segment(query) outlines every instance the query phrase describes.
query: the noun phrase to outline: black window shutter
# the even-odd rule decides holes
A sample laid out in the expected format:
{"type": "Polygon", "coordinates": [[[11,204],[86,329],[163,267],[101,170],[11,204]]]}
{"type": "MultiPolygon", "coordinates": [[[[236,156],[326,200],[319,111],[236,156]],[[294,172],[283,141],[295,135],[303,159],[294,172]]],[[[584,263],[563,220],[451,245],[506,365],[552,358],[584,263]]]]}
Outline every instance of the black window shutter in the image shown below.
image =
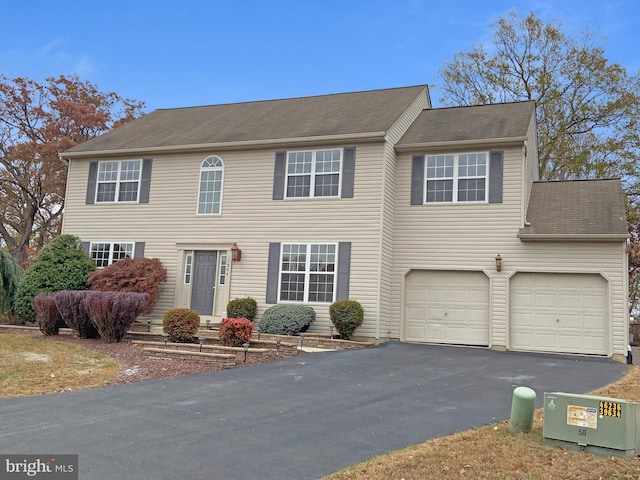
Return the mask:
{"type": "Polygon", "coordinates": [[[81,247],[84,252],[88,255],[90,255],[90,242],[81,242],[81,247]]]}
{"type": "Polygon", "coordinates": [[[89,170],[87,186],[86,199],[86,204],[95,204],[96,186],[97,182],[98,162],[89,162],[89,170]]]}
{"type": "Polygon", "coordinates": [[[338,246],[338,270],[337,274],[336,297],[337,300],[349,300],[349,294],[350,271],[351,253],[351,242],[340,242],[338,246]]]}
{"type": "Polygon", "coordinates": [[[134,247],[134,258],[142,258],[144,257],[145,243],[146,242],[135,242],[134,247]]]}
{"type": "Polygon", "coordinates": [[[488,199],[489,203],[503,203],[503,151],[492,151],[490,154],[489,177],[489,188],[488,199]]]}
{"type": "Polygon", "coordinates": [[[411,196],[410,205],[424,205],[424,156],[419,156],[417,155],[412,157],[411,184],[411,196]]]}
{"type": "Polygon", "coordinates": [[[354,198],[354,186],[355,164],[355,155],[356,147],[344,147],[343,157],[342,184],[341,198],[354,198]]]}
{"type": "Polygon", "coordinates": [[[278,301],[279,273],[280,265],[280,243],[269,243],[269,249],[268,268],[267,277],[266,300],[266,304],[276,304],[278,301]]]}
{"type": "Polygon", "coordinates": [[[286,152],[282,151],[277,151],[275,157],[274,175],[273,188],[273,200],[283,200],[284,198],[285,183],[286,177],[286,152]]]}
{"type": "Polygon", "coordinates": [[[144,159],[143,161],[140,188],[139,203],[149,203],[149,198],[151,175],[152,159],[144,159]]]}

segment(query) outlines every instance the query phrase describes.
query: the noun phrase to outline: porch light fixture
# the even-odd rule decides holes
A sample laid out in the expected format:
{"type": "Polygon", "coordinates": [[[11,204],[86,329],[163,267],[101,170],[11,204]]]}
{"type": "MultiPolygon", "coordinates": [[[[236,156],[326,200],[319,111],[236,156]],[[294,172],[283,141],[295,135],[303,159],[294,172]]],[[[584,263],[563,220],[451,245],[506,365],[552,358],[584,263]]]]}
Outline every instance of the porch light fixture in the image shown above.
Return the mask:
{"type": "Polygon", "coordinates": [[[496,265],[496,271],[499,272],[502,270],[502,258],[500,254],[499,254],[495,257],[496,265]]]}
{"type": "Polygon", "coordinates": [[[240,262],[242,254],[242,251],[238,246],[236,242],[235,241],[231,248],[231,253],[232,261],[235,262],[240,262]]]}

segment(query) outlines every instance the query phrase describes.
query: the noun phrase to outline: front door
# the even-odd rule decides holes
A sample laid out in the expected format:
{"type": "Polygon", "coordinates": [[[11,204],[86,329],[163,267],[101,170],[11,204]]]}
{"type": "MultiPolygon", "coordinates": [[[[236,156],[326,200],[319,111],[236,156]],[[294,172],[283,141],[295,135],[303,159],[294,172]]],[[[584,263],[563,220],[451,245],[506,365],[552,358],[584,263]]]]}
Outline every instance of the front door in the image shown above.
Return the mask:
{"type": "Polygon", "coordinates": [[[191,298],[191,308],[201,315],[212,315],[214,302],[214,294],[216,279],[216,270],[217,252],[213,251],[196,251],[194,254],[195,262],[191,298]]]}

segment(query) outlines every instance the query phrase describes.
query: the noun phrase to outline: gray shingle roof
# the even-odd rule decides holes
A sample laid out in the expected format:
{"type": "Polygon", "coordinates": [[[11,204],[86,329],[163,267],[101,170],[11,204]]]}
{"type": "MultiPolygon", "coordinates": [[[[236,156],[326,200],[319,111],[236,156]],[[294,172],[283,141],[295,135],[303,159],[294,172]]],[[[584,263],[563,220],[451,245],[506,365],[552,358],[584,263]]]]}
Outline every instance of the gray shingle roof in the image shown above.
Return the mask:
{"type": "Polygon", "coordinates": [[[443,142],[466,141],[505,138],[522,138],[526,136],[528,128],[535,110],[535,102],[531,101],[520,102],[423,110],[398,143],[397,146],[443,142]]]}
{"type": "Polygon", "coordinates": [[[550,238],[565,239],[593,238],[610,239],[623,239],[628,235],[624,197],[620,178],[607,179],[562,181],[541,181],[533,182],[527,214],[528,225],[521,229],[519,236],[522,240],[538,240],[550,238]]]}
{"type": "Polygon", "coordinates": [[[408,87],[318,96],[183,108],[157,110],[107,133],[83,143],[65,152],[74,153],[181,146],[308,137],[386,132],[414,100],[420,95],[428,95],[427,87],[423,85],[408,87]]]}

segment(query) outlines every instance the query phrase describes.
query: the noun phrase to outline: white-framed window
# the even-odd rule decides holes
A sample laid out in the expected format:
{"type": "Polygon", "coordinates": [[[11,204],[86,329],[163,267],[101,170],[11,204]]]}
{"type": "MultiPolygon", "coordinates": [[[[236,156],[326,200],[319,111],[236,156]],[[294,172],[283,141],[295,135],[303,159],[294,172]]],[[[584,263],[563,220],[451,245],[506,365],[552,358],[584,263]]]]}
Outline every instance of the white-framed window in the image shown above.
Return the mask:
{"type": "Polygon", "coordinates": [[[90,242],[90,255],[98,268],[103,268],[123,258],[133,258],[134,254],[134,242],[90,242]]]}
{"type": "Polygon", "coordinates": [[[200,170],[198,200],[197,215],[217,215],[221,213],[224,164],[221,158],[214,156],[210,156],[203,161],[200,170]]]}
{"type": "Polygon", "coordinates": [[[281,248],[280,283],[279,300],[286,302],[309,302],[330,303],[334,302],[336,281],[337,261],[337,243],[283,243],[281,248]]]}
{"type": "Polygon", "coordinates": [[[99,161],[98,166],[96,197],[95,202],[137,202],[139,198],[140,182],[142,164],[142,160],[123,160],[119,161],[99,161]]]}
{"type": "Polygon", "coordinates": [[[224,285],[226,282],[227,273],[228,271],[227,254],[221,253],[223,254],[220,254],[219,277],[218,281],[219,285],[224,285]]]}
{"type": "Polygon", "coordinates": [[[190,284],[191,282],[192,270],[193,254],[187,254],[185,260],[184,284],[190,284]]]}
{"type": "Polygon", "coordinates": [[[302,151],[288,152],[286,171],[286,198],[340,197],[340,180],[342,161],[342,149],[331,149],[330,150],[302,151]]]}
{"type": "Polygon", "coordinates": [[[425,194],[425,203],[487,202],[488,154],[485,152],[474,153],[431,155],[426,157],[425,179],[426,183],[425,194]]]}

